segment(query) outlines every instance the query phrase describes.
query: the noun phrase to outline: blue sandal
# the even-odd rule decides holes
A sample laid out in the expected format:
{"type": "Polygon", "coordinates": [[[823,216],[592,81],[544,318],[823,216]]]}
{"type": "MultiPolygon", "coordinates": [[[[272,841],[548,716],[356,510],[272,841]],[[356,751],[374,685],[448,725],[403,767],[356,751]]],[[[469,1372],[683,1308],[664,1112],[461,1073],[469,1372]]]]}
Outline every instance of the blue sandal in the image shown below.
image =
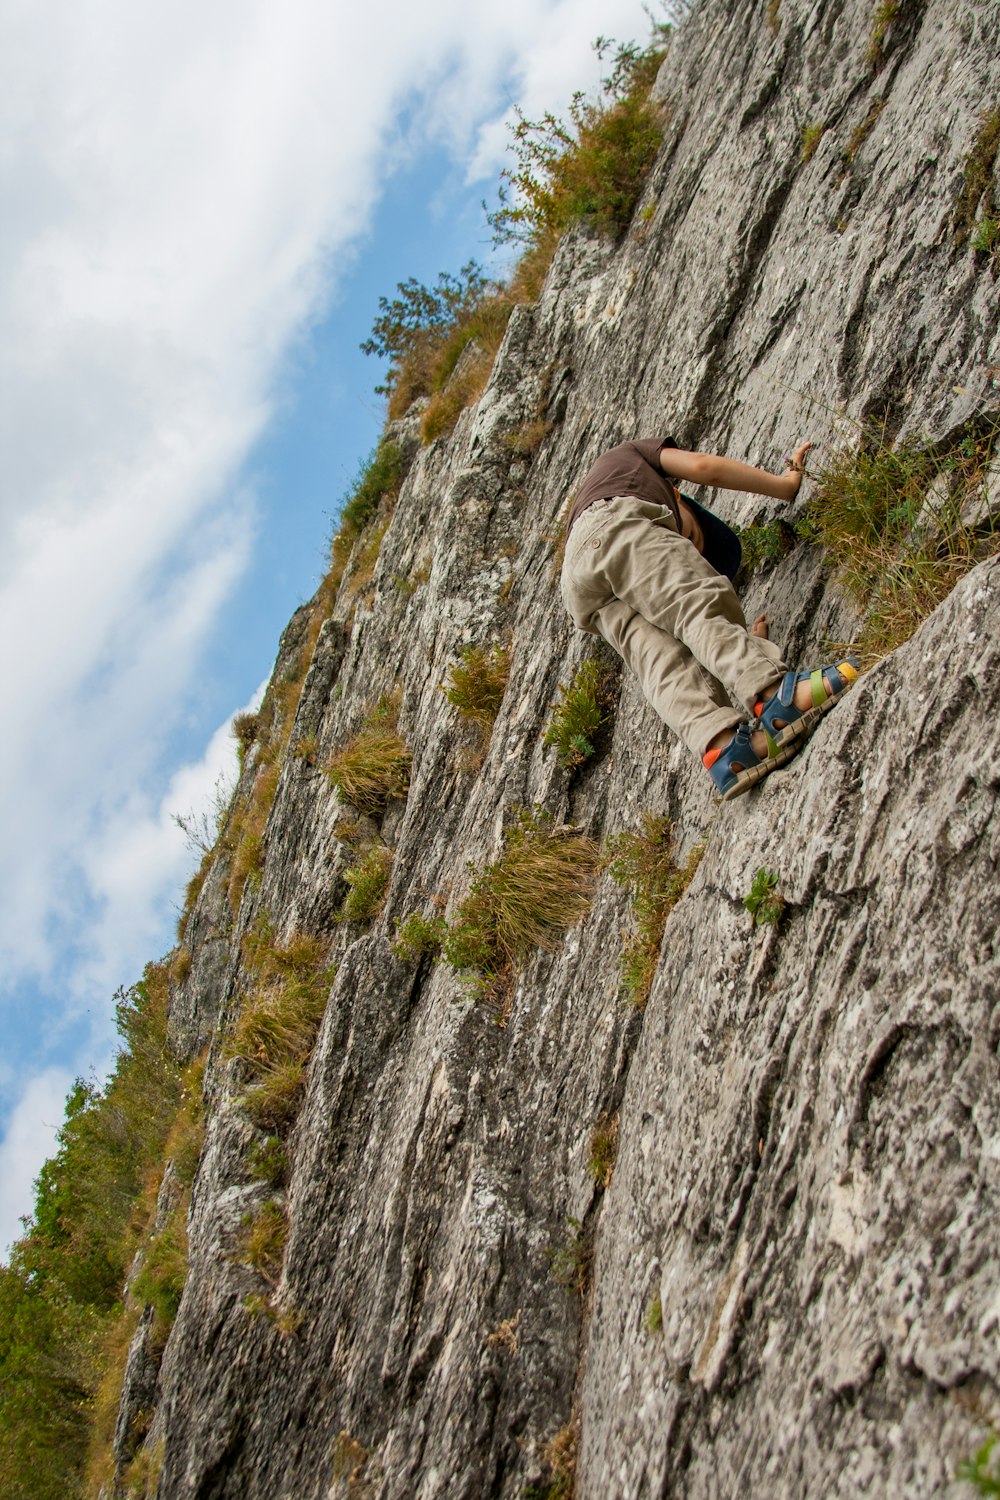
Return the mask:
{"type": "Polygon", "coordinates": [[[856,658],[848,657],[837,663],[797,673],[787,672],[782,678],[778,691],[768,699],[756,704],[757,725],[766,735],[769,757],[791,743],[797,743],[807,736],[826,712],[848,692],[860,674],[860,663],[856,658]],[[805,680],[811,684],[812,706],[804,711],[794,707],[794,696],[797,685],[805,680]],[[824,684],[824,677],[828,679],[833,692],[828,693],[824,684]]]}
{"type": "Polygon", "coordinates": [[[720,751],[709,751],[702,758],[723,801],[729,800],[747,791],[775,769],[790,761],[801,747],[801,741],[795,741],[782,748],[777,747],[763,759],[756,754],[751,743],[751,736],[757,726],[746,721],[737,727],[729,744],[720,751]]]}

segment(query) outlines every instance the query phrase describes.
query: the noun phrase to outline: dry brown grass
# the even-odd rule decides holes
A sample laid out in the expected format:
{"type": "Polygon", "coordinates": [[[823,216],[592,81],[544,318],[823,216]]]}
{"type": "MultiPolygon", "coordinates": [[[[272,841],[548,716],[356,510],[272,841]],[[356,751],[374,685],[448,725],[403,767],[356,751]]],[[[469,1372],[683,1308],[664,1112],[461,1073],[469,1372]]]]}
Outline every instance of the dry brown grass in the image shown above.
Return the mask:
{"type": "Polygon", "coordinates": [[[538,417],[522,425],[506,436],[504,440],[505,444],[515,456],[523,458],[533,458],[553,428],[553,423],[538,417]]]}
{"type": "Polygon", "coordinates": [[[496,1328],[486,1338],[487,1347],[494,1349],[502,1349],[512,1357],[516,1357],[519,1347],[519,1330],[521,1318],[520,1308],[514,1316],[501,1321],[496,1328]]]}
{"type": "Polygon", "coordinates": [[[489,980],[520,962],[535,947],[555,950],[567,930],[585,917],[592,903],[600,859],[599,845],[571,829],[554,829],[545,815],[524,813],[508,835],[502,857],[475,876],[470,894],[462,903],[443,943],[444,958],[456,969],[477,969],[489,980]]]}
{"type": "Polygon", "coordinates": [[[352,554],[350,567],[346,575],[345,587],[349,597],[356,597],[365,593],[373,582],[382,543],[391,523],[394,507],[394,502],[380,516],[376,524],[369,529],[352,554]]]}
{"type": "Polygon", "coordinates": [[[463,410],[477,401],[483,393],[488,383],[500,341],[493,346],[480,347],[474,357],[467,359],[445,387],[432,396],[421,418],[421,435],[425,445],[451,432],[463,410]]]}
{"type": "Polygon", "coordinates": [[[605,1112],[601,1114],[594,1126],[591,1134],[588,1172],[599,1187],[606,1188],[610,1185],[617,1153],[619,1124],[619,1116],[616,1112],[612,1117],[605,1112]]]}
{"type": "Polygon", "coordinates": [[[244,957],[254,982],[245,999],[226,1049],[227,1055],[242,1060],[250,1081],[241,1103],[257,1127],[281,1134],[295,1117],[301,1100],[306,1066],[313,1047],[334,972],[328,965],[326,945],[320,939],[298,933],[283,945],[275,944],[266,926],[259,927],[244,942],[244,957]]]}
{"type": "Polygon", "coordinates": [[[552,1477],[546,1500],[572,1500],[575,1490],[576,1461],[578,1438],[578,1426],[576,1420],[571,1420],[556,1433],[546,1446],[543,1455],[550,1469],[552,1477]]]}
{"type": "Polygon", "coordinates": [[[241,1235],[237,1252],[239,1259],[253,1268],[271,1287],[275,1286],[280,1276],[283,1255],[289,1228],[285,1211],[279,1203],[273,1200],[262,1206],[245,1226],[241,1235]]]}
{"type": "Polygon", "coordinates": [[[359,732],[325,766],[326,772],[342,797],[361,813],[375,815],[383,811],[390,800],[406,797],[412,760],[410,750],[397,731],[388,729],[370,728],[359,732]]]}

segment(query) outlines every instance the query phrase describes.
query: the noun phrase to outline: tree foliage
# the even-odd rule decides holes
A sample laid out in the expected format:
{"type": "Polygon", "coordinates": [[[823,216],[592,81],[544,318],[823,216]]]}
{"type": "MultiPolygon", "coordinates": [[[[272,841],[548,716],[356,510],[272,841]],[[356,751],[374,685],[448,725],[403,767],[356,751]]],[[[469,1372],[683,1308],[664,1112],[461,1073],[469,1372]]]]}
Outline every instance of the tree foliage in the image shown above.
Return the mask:
{"type": "Polygon", "coordinates": [[[515,242],[530,247],[557,237],[575,222],[588,221],[601,233],[618,235],[628,226],[647,173],[663,139],[660,113],[649,99],[649,92],[665,53],[669,26],[657,24],[647,47],[600,38],[594,46],[602,60],[610,55],[610,66],[597,99],[589,99],[581,92],[574,93],[567,120],[548,112],[534,122],[519,112],[512,130],[515,165],[501,172],[500,207],[487,216],[497,244],[515,242]]]}
{"type": "Polygon", "coordinates": [[[44,1164],[36,1181],[35,1209],[6,1266],[0,1268],[0,1491],[7,1500],[62,1500],[79,1490],[79,1474],[87,1445],[90,1404],[101,1376],[101,1338],[120,1309],[122,1286],[137,1240],[135,1208],[146,1180],[161,1161],[164,1143],[180,1097],[180,1072],[166,1045],[168,988],[166,964],[149,965],[141,982],[116,996],[116,1025],[122,1041],[114,1069],[104,1086],[78,1078],[69,1094],[54,1156],[44,1164]]]}

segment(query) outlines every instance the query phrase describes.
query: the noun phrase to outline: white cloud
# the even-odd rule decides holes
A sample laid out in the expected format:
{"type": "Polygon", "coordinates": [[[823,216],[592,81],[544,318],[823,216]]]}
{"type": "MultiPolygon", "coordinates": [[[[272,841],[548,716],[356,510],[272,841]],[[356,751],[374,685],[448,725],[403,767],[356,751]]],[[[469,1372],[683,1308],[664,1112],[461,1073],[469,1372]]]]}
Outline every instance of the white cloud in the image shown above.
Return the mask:
{"type": "MultiPolygon", "coordinates": [[[[136,968],[182,860],[169,821],[161,743],[189,700],[203,644],[251,555],[255,502],[239,475],[276,405],[286,359],[351,262],[393,160],[434,138],[483,172],[496,160],[513,88],[530,113],[563,106],[570,91],[593,72],[588,45],[598,30],[642,36],[646,25],[638,0],[433,0],[423,7],[324,0],[163,0],[139,6],[120,0],[13,0],[0,23],[0,431],[5,481],[0,490],[0,626],[6,718],[0,745],[0,973],[7,991],[27,977],[64,985],[77,1006],[93,988],[136,968]]],[[[17,1108],[47,1098],[41,1084],[17,1108]]]]}
{"type": "Polygon", "coordinates": [[[56,1134],[63,1121],[65,1100],[73,1081],[72,1075],[61,1069],[49,1068],[27,1081],[13,1111],[0,1150],[0,1182],[4,1186],[0,1201],[0,1257],[5,1258],[10,1245],[21,1235],[20,1217],[30,1212],[33,1200],[32,1185],[42,1163],[53,1151],[56,1134]]]}
{"type": "Polygon", "coordinates": [[[218,814],[227,807],[238,776],[238,759],[232,724],[236,714],[258,708],[267,683],[262,683],[246,705],[235,710],[213,734],[200,761],[178,767],[158,805],[153,806],[137,792],[104,823],[82,861],[88,887],[99,904],[100,916],[92,936],[91,957],[74,979],[74,993],[80,1001],[92,994],[110,994],[122,981],[123,974],[138,976],[145,960],[157,956],[153,948],[167,907],[201,858],[194,841],[200,832],[209,843],[214,842],[218,814]],[[194,839],[185,834],[178,817],[193,831],[194,839]]]}

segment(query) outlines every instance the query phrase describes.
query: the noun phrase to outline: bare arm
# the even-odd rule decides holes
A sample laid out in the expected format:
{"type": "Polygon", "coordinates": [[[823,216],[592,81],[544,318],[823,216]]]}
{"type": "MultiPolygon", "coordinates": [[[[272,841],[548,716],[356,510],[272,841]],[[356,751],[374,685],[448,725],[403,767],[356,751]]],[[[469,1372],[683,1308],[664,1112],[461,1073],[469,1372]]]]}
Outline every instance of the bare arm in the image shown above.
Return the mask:
{"type": "Polygon", "coordinates": [[[792,501],[798,493],[804,470],[805,455],[812,446],[811,442],[803,442],[788,459],[789,471],[780,476],[727,457],[663,447],[660,452],[660,463],[665,473],[675,478],[703,485],[759,494],[792,501]]]}

